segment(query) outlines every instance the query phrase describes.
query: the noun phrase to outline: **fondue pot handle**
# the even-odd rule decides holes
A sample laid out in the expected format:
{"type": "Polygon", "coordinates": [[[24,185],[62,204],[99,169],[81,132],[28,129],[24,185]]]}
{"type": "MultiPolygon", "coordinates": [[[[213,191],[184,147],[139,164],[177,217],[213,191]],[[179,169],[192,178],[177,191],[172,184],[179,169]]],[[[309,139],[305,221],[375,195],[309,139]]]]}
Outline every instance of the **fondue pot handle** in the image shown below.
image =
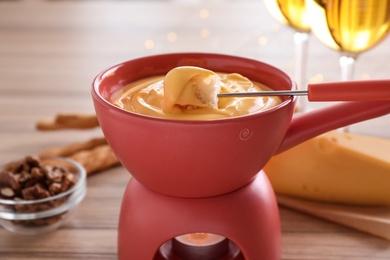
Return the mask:
{"type": "Polygon", "coordinates": [[[308,85],[308,101],[359,101],[382,100],[390,100],[390,80],[386,79],[387,80],[367,80],[353,81],[331,82],[327,82],[311,84],[308,85]]]}
{"type": "Polygon", "coordinates": [[[389,114],[390,112],[390,101],[386,100],[387,101],[357,101],[345,102],[309,112],[295,115],[280,146],[278,148],[275,154],[277,154],[289,149],[309,139],[329,131],[355,123],[374,118],[389,114]]]}

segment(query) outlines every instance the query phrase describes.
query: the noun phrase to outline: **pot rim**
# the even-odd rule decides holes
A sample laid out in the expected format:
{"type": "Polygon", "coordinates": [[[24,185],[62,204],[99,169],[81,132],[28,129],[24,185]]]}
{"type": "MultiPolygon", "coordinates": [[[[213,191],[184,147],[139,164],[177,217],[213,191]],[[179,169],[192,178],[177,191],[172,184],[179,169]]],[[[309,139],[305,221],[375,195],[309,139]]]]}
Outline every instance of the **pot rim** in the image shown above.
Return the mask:
{"type": "Polygon", "coordinates": [[[297,98],[296,96],[292,96],[288,97],[279,104],[269,109],[244,115],[222,118],[209,119],[195,120],[197,119],[188,120],[167,118],[163,118],[141,114],[126,110],[118,107],[109,102],[106,98],[103,97],[99,88],[106,75],[113,72],[118,68],[124,66],[129,63],[139,61],[148,58],[156,58],[178,56],[186,56],[184,55],[203,57],[232,58],[259,64],[270,68],[284,76],[289,81],[291,88],[288,90],[296,90],[297,86],[295,81],[283,71],[273,66],[263,62],[243,57],[222,54],[189,52],[180,52],[176,53],[171,53],[146,56],[124,61],[108,68],[99,73],[94,79],[92,83],[92,95],[94,99],[106,108],[112,109],[117,112],[124,115],[128,115],[142,119],[154,121],[160,121],[183,124],[202,124],[219,123],[223,122],[230,123],[231,121],[244,120],[249,120],[260,115],[262,116],[273,112],[286,106],[294,105],[297,98]]]}

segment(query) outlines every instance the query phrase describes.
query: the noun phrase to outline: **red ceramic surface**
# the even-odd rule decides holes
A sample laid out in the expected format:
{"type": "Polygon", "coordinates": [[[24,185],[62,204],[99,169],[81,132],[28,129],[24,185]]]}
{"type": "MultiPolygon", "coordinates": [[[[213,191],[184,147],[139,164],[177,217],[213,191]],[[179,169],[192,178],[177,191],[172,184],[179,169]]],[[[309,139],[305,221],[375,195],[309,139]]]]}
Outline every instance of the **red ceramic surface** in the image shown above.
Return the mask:
{"type": "Polygon", "coordinates": [[[99,74],[93,83],[92,95],[99,122],[107,140],[120,161],[137,180],[149,188],[163,194],[181,197],[208,197],[231,192],[247,184],[263,167],[272,155],[285,150],[299,143],[324,132],[356,122],[390,113],[390,101],[351,102],[344,103],[297,117],[292,120],[295,102],[294,98],[286,97],[283,103],[267,111],[240,117],[214,120],[190,121],[170,120],[139,115],[119,109],[108,102],[109,97],[118,89],[135,80],[155,75],[165,74],[174,67],[185,65],[198,66],[218,72],[237,72],[255,81],[263,83],[276,90],[294,90],[296,86],[292,79],[278,69],[258,61],[233,56],[202,53],[177,53],[152,56],[131,60],[115,66],[99,74]]]}
{"type": "Polygon", "coordinates": [[[368,80],[352,81],[332,82],[328,82],[312,84],[308,84],[308,101],[357,101],[380,100],[390,100],[390,80],[386,79],[380,80],[368,80]]]}
{"type": "MultiPolygon", "coordinates": [[[[238,247],[246,260],[256,260],[260,259],[273,260],[279,260],[281,256],[281,233],[278,206],[271,186],[265,174],[261,172],[247,185],[236,191],[224,195],[198,199],[181,198],[166,196],[149,190],[133,178],[129,183],[123,198],[118,231],[118,256],[119,260],[137,259],[142,260],[183,259],[172,254],[165,252],[164,257],[158,253],[160,246],[171,239],[177,236],[190,233],[203,232],[221,235],[234,242],[238,247]]],[[[243,259],[233,256],[229,251],[226,256],[218,259],[222,260],[243,259]]]]}

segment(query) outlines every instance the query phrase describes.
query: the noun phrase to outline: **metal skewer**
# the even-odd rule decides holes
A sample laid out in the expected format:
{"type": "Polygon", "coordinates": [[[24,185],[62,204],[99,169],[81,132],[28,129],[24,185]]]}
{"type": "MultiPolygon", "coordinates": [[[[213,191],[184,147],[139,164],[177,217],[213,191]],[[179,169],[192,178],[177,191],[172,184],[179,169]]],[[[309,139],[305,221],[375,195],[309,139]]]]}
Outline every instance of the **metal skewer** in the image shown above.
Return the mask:
{"type": "Polygon", "coordinates": [[[338,82],[324,83],[308,84],[307,90],[275,90],[267,91],[245,92],[219,93],[218,98],[229,97],[245,97],[268,96],[307,96],[309,101],[359,101],[390,100],[390,79],[383,79],[381,80],[370,80],[354,81],[338,82]]]}
{"type": "Polygon", "coordinates": [[[306,96],[308,95],[308,91],[304,90],[290,91],[286,90],[283,90],[279,91],[266,91],[246,92],[239,92],[233,93],[235,92],[227,93],[221,93],[216,96],[220,97],[248,97],[267,96],[306,96]]]}

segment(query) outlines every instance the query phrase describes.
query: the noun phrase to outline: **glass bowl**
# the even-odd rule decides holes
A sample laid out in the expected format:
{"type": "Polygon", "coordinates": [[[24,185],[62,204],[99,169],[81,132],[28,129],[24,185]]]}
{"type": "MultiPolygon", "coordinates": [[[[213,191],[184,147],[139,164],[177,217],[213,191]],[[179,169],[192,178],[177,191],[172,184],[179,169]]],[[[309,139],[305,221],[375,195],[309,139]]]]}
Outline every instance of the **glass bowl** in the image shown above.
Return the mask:
{"type": "MultiPolygon", "coordinates": [[[[75,183],[69,189],[49,197],[33,200],[20,199],[16,198],[9,199],[2,196],[0,199],[0,225],[12,232],[27,235],[34,235],[49,232],[57,229],[70,219],[80,203],[84,198],[86,194],[86,171],[80,164],[73,160],[66,158],[51,158],[49,159],[41,159],[44,165],[65,167],[69,172],[73,173],[75,183]]],[[[4,169],[4,165],[0,169],[4,169]]]]}

